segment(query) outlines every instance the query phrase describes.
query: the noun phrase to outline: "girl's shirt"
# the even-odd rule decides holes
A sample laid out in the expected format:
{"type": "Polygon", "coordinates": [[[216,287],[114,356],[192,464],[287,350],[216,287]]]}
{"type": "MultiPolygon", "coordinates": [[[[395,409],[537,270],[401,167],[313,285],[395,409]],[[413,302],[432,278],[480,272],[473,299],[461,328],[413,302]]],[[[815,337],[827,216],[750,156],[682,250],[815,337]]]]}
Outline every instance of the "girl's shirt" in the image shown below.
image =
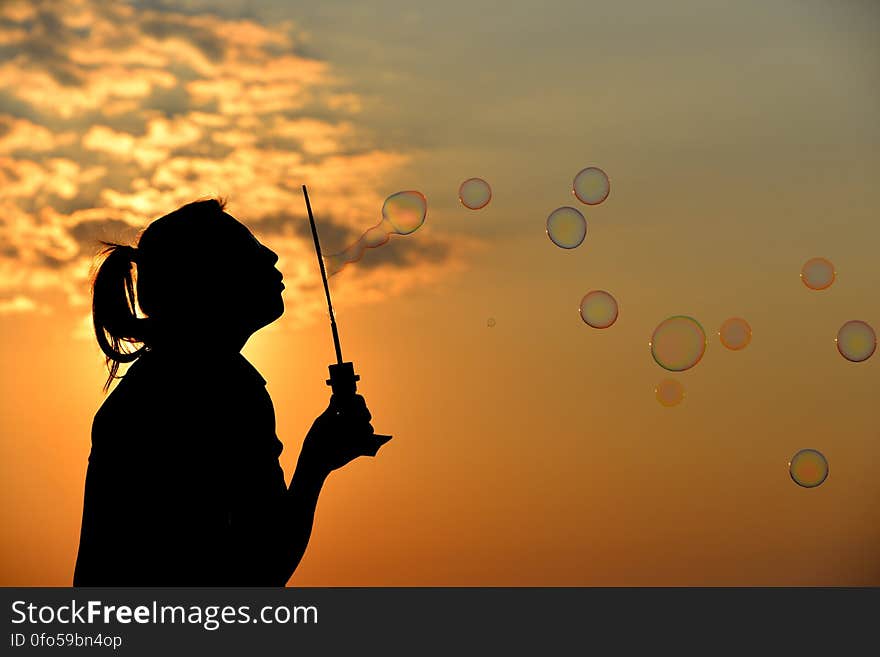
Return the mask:
{"type": "Polygon", "coordinates": [[[274,568],[282,538],[287,490],[278,458],[283,448],[275,433],[275,411],[261,375],[241,354],[186,360],[157,352],[147,352],[135,361],[95,415],[85,490],[83,520],[74,586],[125,585],[282,585],[274,568]]]}

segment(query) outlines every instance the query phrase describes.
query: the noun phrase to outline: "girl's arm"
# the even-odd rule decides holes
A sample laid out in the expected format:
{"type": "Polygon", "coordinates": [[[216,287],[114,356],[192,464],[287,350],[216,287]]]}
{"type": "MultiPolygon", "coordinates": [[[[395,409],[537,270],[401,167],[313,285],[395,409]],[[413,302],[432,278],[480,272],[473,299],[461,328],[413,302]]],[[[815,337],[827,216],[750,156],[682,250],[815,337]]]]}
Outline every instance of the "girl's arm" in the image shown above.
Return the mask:
{"type": "Polygon", "coordinates": [[[306,437],[294,472],[280,508],[272,520],[272,526],[264,536],[266,543],[259,549],[261,541],[254,536],[240,535],[238,544],[253,546],[259,551],[251,551],[253,581],[247,583],[280,586],[285,585],[299,564],[306,550],[312,531],[316,507],[321,490],[330,472],[342,467],[359,456],[375,456],[380,446],[389,440],[390,436],[376,436],[370,423],[371,416],[362,397],[355,396],[342,401],[334,397],[326,410],[316,419],[306,437]]]}
{"type": "Polygon", "coordinates": [[[300,458],[287,492],[286,509],[286,517],[281,520],[285,524],[284,539],[280,548],[279,585],[283,586],[288,581],[299,564],[305,552],[311,535],[318,498],[328,473],[303,465],[300,458]]]}

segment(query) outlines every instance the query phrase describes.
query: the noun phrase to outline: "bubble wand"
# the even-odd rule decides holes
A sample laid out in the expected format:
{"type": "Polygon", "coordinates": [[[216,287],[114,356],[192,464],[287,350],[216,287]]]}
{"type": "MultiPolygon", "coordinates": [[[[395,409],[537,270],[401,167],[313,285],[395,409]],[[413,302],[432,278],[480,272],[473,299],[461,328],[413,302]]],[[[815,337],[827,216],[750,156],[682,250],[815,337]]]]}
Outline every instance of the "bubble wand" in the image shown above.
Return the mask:
{"type": "MultiPolygon", "coordinates": [[[[354,371],[352,362],[343,362],[339,337],[331,300],[326,272],[316,227],[306,187],[304,184],[302,188],[308,213],[312,235],[318,260],[329,311],[332,334],[337,362],[328,367],[330,377],[326,382],[331,388],[334,395],[347,396],[356,394],[356,382],[361,379],[354,371]]],[[[390,436],[377,435],[378,438],[390,438],[390,436]]]]}

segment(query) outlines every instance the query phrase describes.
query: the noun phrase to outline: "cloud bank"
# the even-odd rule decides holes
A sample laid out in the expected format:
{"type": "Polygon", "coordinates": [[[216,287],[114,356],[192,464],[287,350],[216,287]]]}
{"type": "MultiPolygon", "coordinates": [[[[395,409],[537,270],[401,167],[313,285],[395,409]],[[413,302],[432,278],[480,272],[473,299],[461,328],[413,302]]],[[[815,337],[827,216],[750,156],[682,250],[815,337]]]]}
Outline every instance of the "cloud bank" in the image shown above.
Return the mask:
{"type": "MultiPolygon", "coordinates": [[[[310,294],[316,283],[317,269],[307,227],[300,186],[308,184],[327,253],[340,250],[378,219],[384,197],[393,192],[382,181],[409,161],[405,153],[381,149],[357,127],[358,100],[325,62],[302,54],[292,22],[265,26],[256,21],[91,0],[68,0],[64,2],[6,2],[0,10],[0,314],[47,311],[62,302],[85,310],[89,303],[88,273],[100,239],[130,242],[152,220],[198,197],[227,197],[229,210],[279,254],[288,289],[287,321],[305,321],[322,313],[320,296],[310,294]]],[[[409,286],[427,283],[459,266],[451,239],[419,234],[385,246],[358,264],[358,273],[336,283],[342,298],[370,301],[404,293],[409,286]]]]}

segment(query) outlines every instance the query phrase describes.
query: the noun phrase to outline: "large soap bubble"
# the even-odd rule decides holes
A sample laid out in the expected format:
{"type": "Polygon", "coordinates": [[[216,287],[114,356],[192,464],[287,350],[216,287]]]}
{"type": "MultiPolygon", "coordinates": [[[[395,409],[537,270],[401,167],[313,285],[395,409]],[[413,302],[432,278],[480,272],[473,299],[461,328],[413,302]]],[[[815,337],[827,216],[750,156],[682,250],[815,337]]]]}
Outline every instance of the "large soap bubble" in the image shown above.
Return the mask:
{"type": "Polygon", "coordinates": [[[670,371],[685,371],[696,365],[701,359],[705,351],[707,342],[705,332],[699,322],[688,316],[680,315],[670,317],[659,324],[654,331],[650,344],[652,355],[657,364],[670,371]]]}
{"type": "Polygon", "coordinates": [[[829,472],[828,461],[822,453],[814,449],[802,449],[793,456],[789,463],[789,472],[792,479],[796,484],[805,488],[814,488],[819,486],[827,479],[829,472]]]}
{"type": "Polygon", "coordinates": [[[823,290],[831,286],[836,277],[836,272],[833,264],[828,259],[820,257],[816,257],[808,260],[803,265],[800,276],[804,285],[813,290],[823,290]]]}
{"type": "Polygon", "coordinates": [[[553,243],[562,248],[569,249],[577,248],[583,241],[586,234],[587,224],[583,214],[576,209],[568,206],[564,206],[556,209],[549,215],[546,224],[546,232],[553,243]]]}
{"type": "Polygon", "coordinates": [[[472,210],[478,210],[488,205],[492,198],[492,192],[491,188],[487,182],[480,178],[471,178],[466,180],[460,185],[459,192],[459,199],[462,205],[472,210]]]}
{"type": "Polygon", "coordinates": [[[382,208],[382,221],[364,232],[359,239],[342,251],[324,257],[327,274],[331,276],[339,272],[348,264],[356,262],[361,259],[366,249],[379,247],[389,241],[391,234],[407,235],[416,231],[426,221],[427,203],[425,196],[420,192],[411,190],[398,192],[387,197],[382,208]]]}
{"type": "Polygon", "coordinates": [[[748,322],[742,318],[736,317],[727,319],[723,322],[719,330],[719,336],[722,343],[726,348],[736,351],[743,349],[750,343],[752,336],[752,331],[748,322]]]}
{"type": "Polygon", "coordinates": [[[618,317],[618,304],[614,297],[609,293],[603,290],[594,290],[587,293],[582,299],[579,308],[579,313],[582,320],[591,327],[601,329],[607,328],[614,324],[618,317]]]}
{"type": "Polygon", "coordinates": [[[835,341],[839,352],[843,357],[852,362],[862,362],[871,357],[876,349],[877,338],[873,328],[865,322],[860,320],[852,320],[845,323],[840,329],[835,341]]]}
{"type": "Polygon", "coordinates": [[[610,182],[606,173],[601,169],[597,167],[587,167],[579,172],[575,177],[573,181],[572,191],[576,198],[585,204],[592,205],[596,205],[602,203],[608,196],[610,192],[610,182]]]}

